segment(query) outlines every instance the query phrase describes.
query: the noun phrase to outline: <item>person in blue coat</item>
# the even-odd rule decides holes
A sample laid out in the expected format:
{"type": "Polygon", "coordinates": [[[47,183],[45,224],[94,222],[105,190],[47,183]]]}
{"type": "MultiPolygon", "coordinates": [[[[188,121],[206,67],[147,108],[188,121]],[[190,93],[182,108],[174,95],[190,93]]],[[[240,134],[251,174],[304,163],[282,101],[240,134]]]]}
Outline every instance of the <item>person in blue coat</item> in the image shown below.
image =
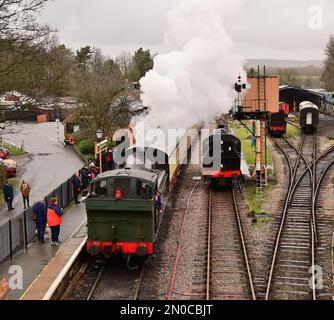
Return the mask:
{"type": "Polygon", "coordinates": [[[47,220],[46,215],[46,206],[43,199],[42,199],[34,204],[32,209],[34,214],[34,219],[36,224],[37,236],[39,242],[43,243],[45,242],[44,238],[45,234],[46,224],[47,220]]]}
{"type": "Polygon", "coordinates": [[[9,181],[6,181],[5,185],[3,187],[3,191],[5,202],[7,203],[8,209],[9,210],[14,210],[13,206],[12,205],[14,197],[14,193],[13,188],[9,181]]]}

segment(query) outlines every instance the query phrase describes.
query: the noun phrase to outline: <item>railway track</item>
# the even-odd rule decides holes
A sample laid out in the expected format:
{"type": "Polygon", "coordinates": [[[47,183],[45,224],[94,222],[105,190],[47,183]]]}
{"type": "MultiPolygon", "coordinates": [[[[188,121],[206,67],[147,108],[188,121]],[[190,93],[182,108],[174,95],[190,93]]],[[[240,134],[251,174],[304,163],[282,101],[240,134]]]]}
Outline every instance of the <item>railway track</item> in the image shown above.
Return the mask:
{"type": "Polygon", "coordinates": [[[274,240],[274,249],[271,261],[269,274],[266,287],[265,299],[315,300],[325,294],[318,291],[327,289],[319,283],[319,257],[324,249],[319,240],[319,234],[325,227],[326,223],[321,216],[317,213],[318,205],[317,201],[323,180],[334,161],[329,163],[325,169],[321,169],[321,177],[317,180],[318,173],[317,164],[331,153],[334,149],[329,149],[317,158],[317,139],[315,135],[309,136],[304,135],[298,148],[285,139],[274,141],[287,161],[289,169],[289,185],[281,218],[277,222],[278,232],[274,240]]]}
{"type": "Polygon", "coordinates": [[[256,296],[248,257],[242,224],[238,208],[236,191],[232,190],[216,190],[209,188],[208,209],[206,223],[202,227],[203,235],[205,232],[206,246],[205,248],[205,241],[197,254],[195,269],[195,275],[193,283],[193,297],[209,300],[213,299],[226,300],[256,300],[256,296]]]}
{"type": "Polygon", "coordinates": [[[105,260],[99,259],[95,262],[91,263],[86,272],[70,296],[72,300],[138,300],[144,272],[144,263],[139,263],[138,268],[131,270],[127,269],[124,259],[115,259],[112,260],[106,259],[105,260]]]}

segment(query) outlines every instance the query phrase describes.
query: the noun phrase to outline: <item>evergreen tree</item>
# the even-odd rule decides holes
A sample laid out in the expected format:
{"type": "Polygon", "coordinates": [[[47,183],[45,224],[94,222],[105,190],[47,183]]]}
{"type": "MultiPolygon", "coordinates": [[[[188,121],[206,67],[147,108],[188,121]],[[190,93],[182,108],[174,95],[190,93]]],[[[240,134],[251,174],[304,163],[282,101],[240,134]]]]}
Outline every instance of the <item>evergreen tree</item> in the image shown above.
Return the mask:
{"type": "Polygon", "coordinates": [[[86,68],[87,64],[92,57],[93,56],[93,52],[90,46],[85,46],[76,51],[76,55],[75,59],[79,66],[86,70],[86,68]]]}
{"type": "Polygon", "coordinates": [[[151,55],[150,50],[143,50],[143,48],[139,48],[134,54],[133,59],[133,69],[130,77],[132,81],[138,81],[143,77],[144,77],[147,72],[152,69],[154,64],[153,60],[153,56],[151,55]]]}

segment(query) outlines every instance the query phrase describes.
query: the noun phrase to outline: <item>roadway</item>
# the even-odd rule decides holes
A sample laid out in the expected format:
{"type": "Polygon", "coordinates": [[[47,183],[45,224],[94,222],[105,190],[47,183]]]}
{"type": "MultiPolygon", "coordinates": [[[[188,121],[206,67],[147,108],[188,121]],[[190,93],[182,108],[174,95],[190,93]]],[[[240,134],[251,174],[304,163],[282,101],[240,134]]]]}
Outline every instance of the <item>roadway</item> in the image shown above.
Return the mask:
{"type": "Polygon", "coordinates": [[[28,181],[32,189],[30,197],[30,205],[32,206],[34,202],[48,194],[71,176],[76,171],[82,167],[83,161],[71,147],[63,147],[64,136],[62,124],[59,125],[59,130],[57,130],[57,124],[53,122],[51,123],[23,123],[13,124],[7,127],[4,131],[3,137],[5,141],[20,147],[23,144],[28,154],[17,158],[13,157],[20,165],[18,175],[15,182],[15,196],[13,204],[15,211],[9,213],[5,205],[0,206],[0,222],[15,214],[22,212],[23,208],[22,198],[19,189],[22,180],[28,181]]]}

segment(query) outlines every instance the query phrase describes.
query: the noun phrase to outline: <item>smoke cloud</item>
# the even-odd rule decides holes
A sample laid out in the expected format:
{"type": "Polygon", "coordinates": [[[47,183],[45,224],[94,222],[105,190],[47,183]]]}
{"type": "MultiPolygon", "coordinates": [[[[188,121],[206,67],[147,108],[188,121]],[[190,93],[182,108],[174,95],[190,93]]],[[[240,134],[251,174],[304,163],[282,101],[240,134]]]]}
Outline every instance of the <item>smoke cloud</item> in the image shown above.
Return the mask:
{"type": "Polygon", "coordinates": [[[148,122],[152,125],[167,129],[187,128],[201,121],[208,122],[214,116],[228,112],[234,103],[235,95],[233,85],[239,74],[245,76],[243,68],[244,60],[240,55],[235,52],[234,43],[224,27],[224,21],[236,13],[240,7],[242,1],[210,0],[183,0],[167,14],[167,28],[165,34],[165,45],[172,50],[169,53],[155,56],[154,69],[150,71],[140,81],[142,92],[142,100],[145,105],[151,107],[148,122]]]}

